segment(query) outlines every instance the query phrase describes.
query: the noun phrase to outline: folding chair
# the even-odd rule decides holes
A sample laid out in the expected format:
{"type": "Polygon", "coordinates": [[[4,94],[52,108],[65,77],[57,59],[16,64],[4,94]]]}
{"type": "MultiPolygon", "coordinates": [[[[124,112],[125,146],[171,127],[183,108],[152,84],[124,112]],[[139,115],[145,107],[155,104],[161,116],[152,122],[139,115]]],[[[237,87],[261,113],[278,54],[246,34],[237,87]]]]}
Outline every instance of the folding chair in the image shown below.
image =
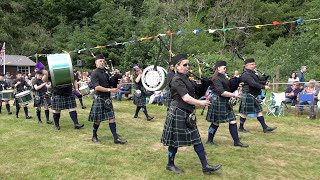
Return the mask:
{"type": "Polygon", "coordinates": [[[303,108],[305,107],[309,107],[310,109],[310,116],[311,118],[313,114],[315,117],[314,106],[315,106],[314,95],[312,94],[299,94],[298,99],[299,99],[299,103],[296,104],[296,106],[298,110],[298,115],[301,115],[302,113],[303,108]],[[303,104],[300,103],[302,102],[303,104]]]}
{"type": "Polygon", "coordinates": [[[268,105],[267,103],[268,112],[265,114],[270,115],[272,114],[276,117],[283,116],[284,114],[285,102],[285,92],[278,93],[272,92],[270,98],[268,105]]]}

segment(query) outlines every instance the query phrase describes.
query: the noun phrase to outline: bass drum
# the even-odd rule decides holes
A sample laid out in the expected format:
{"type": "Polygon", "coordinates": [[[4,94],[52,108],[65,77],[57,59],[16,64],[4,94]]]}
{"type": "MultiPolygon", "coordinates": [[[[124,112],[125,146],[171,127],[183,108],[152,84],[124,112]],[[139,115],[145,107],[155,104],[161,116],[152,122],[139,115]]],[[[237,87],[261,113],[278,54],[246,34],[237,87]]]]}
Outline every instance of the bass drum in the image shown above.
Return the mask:
{"type": "Polygon", "coordinates": [[[154,65],[151,65],[144,69],[142,73],[142,83],[145,89],[149,91],[157,91],[161,90],[166,87],[167,83],[167,77],[166,79],[167,73],[167,72],[163,67],[157,66],[156,65],[156,70],[154,65]]]}
{"type": "Polygon", "coordinates": [[[51,77],[52,86],[57,87],[64,87],[69,85],[73,83],[74,79],[72,64],[70,55],[66,53],[62,53],[64,54],[49,54],[47,57],[49,69],[51,77]]]}

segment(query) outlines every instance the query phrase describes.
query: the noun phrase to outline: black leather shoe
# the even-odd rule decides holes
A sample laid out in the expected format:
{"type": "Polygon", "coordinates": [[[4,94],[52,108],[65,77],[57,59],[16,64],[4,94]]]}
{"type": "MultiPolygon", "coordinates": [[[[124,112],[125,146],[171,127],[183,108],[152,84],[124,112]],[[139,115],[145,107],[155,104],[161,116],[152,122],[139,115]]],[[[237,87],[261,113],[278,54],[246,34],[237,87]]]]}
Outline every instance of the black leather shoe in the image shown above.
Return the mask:
{"type": "Polygon", "coordinates": [[[220,169],[221,169],[222,165],[210,166],[212,165],[207,164],[205,168],[202,169],[203,173],[206,175],[212,174],[211,173],[216,171],[220,169]]]}
{"type": "Polygon", "coordinates": [[[277,128],[278,127],[272,127],[274,128],[268,127],[264,129],[263,130],[264,133],[271,132],[277,128]]]}
{"type": "Polygon", "coordinates": [[[184,173],[184,171],[183,170],[179,168],[174,165],[170,166],[168,166],[167,164],[166,169],[175,173],[178,174],[184,173]]]}
{"type": "Polygon", "coordinates": [[[8,115],[11,115],[12,113],[13,112],[8,112],[8,115]]]}
{"type": "Polygon", "coordinates": [[[147,121],[151,121],[154,117],[152,116],[148,116],[147,119],[147,121]]]}
{"type": "Polygon", "coordinates": [[[26,119],[31,119],[33,117],[30,116],[26,116],[26,119]]]}
{"type": "Polygon", "coordinates": [[[84,124],[77,124],[73,127],[76,129],[80,129],[85,126],[84,125],[84,124]]]}
{"type": "Polygon", "coordinates": [[[134,118],[138,118],[138,115],[134,115],[134,118]]]}
{"type": "Polygon", "coordinates": [[[214,145],[216,144],[212,141],[207,141],[206,144],[210,145],[214,145]]]}
{"type": "Polygon", "coordinates": [[[45,122],[48,124],[52,124],[53,122],[54,121],[49,121],[51,120],[45,122]]]}
{"type": "Polygon", "coordinates": [[[55,128],[56,130],[60,130],[60,126],[59,125],[57,126],[56,124],[55,128]]]}
{"type": "Polygon", "coordinates": [[[101,142],[100,141],[97,137],[92,137],[92,139],[93,143],[97,144],[101,142]]]}
{"type": "Polygon", "coordinates": [[[245,133],[249,133],[251,132],[243,128],[239,128],[240,129],[237,131],[245,133]]]}
{"type": "Polygon", "coordinates": [[[238,143],[234,143],[234,147],[235,146],[246,148],[250,146],[249,145],[239,142],[238,143]]]}
{"type": "Polygon", "coordinates": [[[86,109],[86,106],[82,106],[82,109],[86,109]]]}
{"type": "Polygon", "coordinates": [[[118,139],[114,140],[114,143],[117,144],[125,144],[128,142],[126,140],[122,140],[119,136],[118,139]]]}

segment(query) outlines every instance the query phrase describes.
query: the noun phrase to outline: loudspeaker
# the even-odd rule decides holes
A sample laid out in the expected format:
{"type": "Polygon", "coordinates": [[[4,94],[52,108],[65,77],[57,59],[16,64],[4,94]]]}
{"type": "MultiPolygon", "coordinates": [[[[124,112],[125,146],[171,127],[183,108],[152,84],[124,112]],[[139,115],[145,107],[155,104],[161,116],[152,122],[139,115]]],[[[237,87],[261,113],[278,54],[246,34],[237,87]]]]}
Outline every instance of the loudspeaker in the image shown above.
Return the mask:
{"type": "Polygon", "coordinates": [[[85,65],[85,62],[82,60],[77,60],[77,66],[82,67],[86,66],[85,65]]]}

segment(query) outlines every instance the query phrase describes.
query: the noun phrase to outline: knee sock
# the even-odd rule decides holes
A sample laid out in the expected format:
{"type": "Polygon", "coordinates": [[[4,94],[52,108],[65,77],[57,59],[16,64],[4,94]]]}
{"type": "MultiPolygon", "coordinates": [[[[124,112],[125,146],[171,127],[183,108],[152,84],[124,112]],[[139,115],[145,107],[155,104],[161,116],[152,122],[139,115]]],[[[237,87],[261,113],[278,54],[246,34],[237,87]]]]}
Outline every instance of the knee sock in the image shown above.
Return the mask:
{"type": "Polygon", "coordinates": [[[26,118],[28,115],[28,107],[24,107],[24,111],[26,118]]]}
{"type": "Polygon", "coordinates": [[[60,113],[53,113],[53,118],[55,125],[55,126],[59,126],[60,113]]]}
{"type": "Polygon", "coordinates": [[[74,123],[74,125],[79,124],[78,121],[77,115],[77,111],[73,111],[69,112],[69,114],[71,118],[74,123]]]}
{"type": "Polygon", "coordinates": [[[202,143],[200,144],[194,145],[194,149],[196,152],[201,162],[202,166],[202,168],[205,168],[207,165],[207,161],[205,151],[202,143]]]}
{"type": "Polygon", "coordinates": [[[208,131],[208,140],[209,142],[213,142],[214,137],[216,132],[219,127],[219,126],[216,125],[212,123],[211,124],[208,131]]]}
{"type": "Polygon", "coordinates": [[[93,137],[97,137],[97,133],[99,126],[99,124],[93,123],[93,137]]]}
{"type": "Polygon", "coordinates": [[[177,152],[177,150],[178,148],[170,146],[168,146],[168,164],[166,165],[170,166],[174,166],[174,162],[175,156],[177,152]]]}
{"type": "Polygon", "coordinates": [[[236,123],[234,124],[230,124],[229,122],[229,131],[233,139],[235,144],[240,142],[237,129],[237,124],[236,123]]]}
{"type": "Polygon", "coordinates": [[[37,109],[36,112],[37,118],[38,116],[38,121],[41,121],[41,113],[40,109],[37,109]]]}
{"type": "Polygon", "coordinates": [[[263,129],[266,129],[268,127],[265,122],[264,117],[265,116],[261,116],[257,117],[257,119],[260,123],[263,129]]]}
{"type": "Polygon", "coordinates": [[[79,101],[82,107],[84,106],[83,103],[82,96],[81,98],[80,96],[79,101]]]}
{"type": "Polygon", "coordinates": [[[6,108],[9,113],[10,111],[10,104],[6,104],[6,108]]]}
{"type": "Polygon", "coordinates": [[[142,110],[147,118],[148,117],[150,116],[148,115],[146,106],[144,106],[143,105],[142,110]]]}
{"type": "Polygon", "coordinates": [[[16,116],[18,116],[20,109],[21,108],[16,106],[16,116]]]}
{"type": "MultiPolygon", "coordinates": [[[[2,105],[0,105],[0,114],[2,110],[2,105]]],[[[2,103],[2,102],[1,101],[1,103],[2,103]]]]}
{"type": "Polygon", "coordinates": [[[137,105],[136,109],[135,116],[138,116],[139,110],[140,112],[141,107],[138,107],[137,105]]]}
{"type": "Polygon", "coordinates": [[[109,123],[109,127],[111,131],[115,141],[116,139],[117,141],[118,137],[116,129],[116,123],[115,122],[113,123],[109,123]]]}
{"type": "Polygon", "coordinates": [[[243,129],[244,129],[244,124],[246,120],[247,119],[240,116],[240,127],[238,128],[243,129]]]}
{"type": "Polygon", "coordinates": [[[44,110],[46,119],[46,121],[49,121],[49,110],[44,110]]]}

